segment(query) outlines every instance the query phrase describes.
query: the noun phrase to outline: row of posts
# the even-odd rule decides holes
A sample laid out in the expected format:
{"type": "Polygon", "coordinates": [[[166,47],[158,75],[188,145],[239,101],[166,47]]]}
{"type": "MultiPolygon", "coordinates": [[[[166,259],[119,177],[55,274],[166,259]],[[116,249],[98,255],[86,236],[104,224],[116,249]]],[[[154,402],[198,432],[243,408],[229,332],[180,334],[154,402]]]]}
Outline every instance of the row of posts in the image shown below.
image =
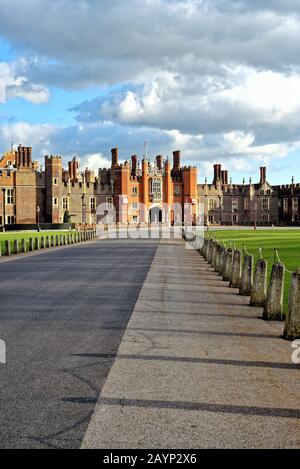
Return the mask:
{"type": "MultiPolygon", "coordinates": [[[[247,253],[243,254],[241,250],[229,248],[227,248],[214,239],[205,239],[201,252],[204,257],[213,268],[225,281],[229,281],[229,286],[233,288],[239,288],[239,295],[250,296],[250,306],[263,307],[263,318],[266,320],[284,320],[283,303],[285,271],[285,266],[279,262],[273,264],[270,281],[268,285],[267,278],[267,261],[262,258],[257,260],[255,266],[253,255],[247,253]]],[[[293,340],[300,337],[300,268],[292,274],[292,280],[289,295],[288,311],[285,320],[283,337],[288,340],[293,340]]]]}
{"type": "MultiPolygon", "coordinates": [[[[12,242],[12,244],[10,240],[5,240],[5,255],[9,256],[12,254],[16,254],[30,252],[42,249],[69,245],[76,244],[80,242],[89,241],[96,238],[96,230],[89,230],[87,231],[77,232],[73,233],[56,235],[46,236],[42,236],[34,238],[29,238],[28,244],[24,238],[20,242],[17,239],[12,242]]],[[[2,256],[2,250],[0,247],[0,256],[2,256]]]]}

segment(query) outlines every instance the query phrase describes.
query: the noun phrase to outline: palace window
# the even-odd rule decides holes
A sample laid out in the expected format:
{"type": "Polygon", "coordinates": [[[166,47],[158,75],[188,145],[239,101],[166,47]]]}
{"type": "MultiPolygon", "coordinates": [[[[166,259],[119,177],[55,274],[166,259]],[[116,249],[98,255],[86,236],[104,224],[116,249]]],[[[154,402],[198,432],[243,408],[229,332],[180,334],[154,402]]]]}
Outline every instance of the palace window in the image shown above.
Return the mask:
{"type": "Polygon", "coordinates": [[[58,205],[58,199],[57,198],[53,198],[53,205],[56,206],[58,205]]]}
{"type": "Polygon", "coordinates": [[[299,198],[295,197],[292,199],[292,203],[293,211],[298,211],[298,199],[299,198]]]}
{"type": "Polygon", "coordinates": [[[138,207],[138,203],[137,202],[133,202],[132,205],[132,209],[137,209],[138,207]]]}
{"type": "Polygon", "coordinates": [[[232,211],[234,211],[238,210],[238,199],[232,199],[232,211]]]}
{"type": "Polygon", "coordinates": [[[107,197],[106,200],[106,205],[108,210],[114,209],[113,208],[113,198],[111,197],[107,197]]]}
{"type": "Polygon", "coordinates": [[[138,216],[133,216],[132,219],[133,222],[136,223],[138,222],[138,216]]]}
{"type": "Polygon", "coordinates": [[[152,178],[151,183],[151,193],[153,197],[154,200],[161,200],[162,194],[162,182],[161,178],[152,178]]]}
{"type": "Polygon", "coordinates": [[[270,219],[270,218],[269,214],[262,214],[262,221],[265,223],[269,223],[270,219]]]}
{"type": "Polygon", "coordinates": [[[138,193],[138,189],[137,186],[133,186],[132,189],[132,194],[137,194],[138,193]]]}
{"type": "Polygon", "coordinates": [[[14,204],[14,190],[12,189],[7,189],[6,194],[6,203],[10,205],[10,204],[14,204]]]}
{"type": "Polygon", "coordinates": [[[250,199],[246,198],[244,200],[244,210],[249,210],[249,200],[250,199]]]}
{"type": "Polygon", "coordinates": [[[267,211],[270,209],[270,199],[266,198],[263,198],[262,201],[262,210],[267,211]]]}
{"type": "Polygon", "coordinates": [[[209,200],[208,198],[208,209],[209,211],[214,210],[215,206],[215,202],[214,199],[210,198],[209,200]]]}
{"type": "Polygon", "coordinates": [[[63,210],[69,210],[69,198],[65,197],[64,197],[62,201],[62,206],[63,210]]]}
{"type": "Polygon", "coordinates": [[[180,187],[177,185],[175,185],[174,190],[174,195],[175,197],[179,197],[181,193],[180,191],[180,187]]]}
{"type": "Polygon", "coordinates": [[[91,211],[95,211],[96,209],[96,199],[95,197],[91,197],[90,202],[90,207],[91,211]]]}
{"type": "Polygon", "coordinates": [[[7,216],[7,223],[8,225],[16,223],[15,222],[15,217],[13,216],[7,216]]]}
{"type": "Polygon", "coordinates": [[[288,198],[284,198],[283,201],[283,210],[284,212],[288,212],[288,198]]]}
{"type": "Polygon", "coordinates": [[[53,178],[53,185],[58,185],[58,178],[54,177],[56,178],[53,178]]]}
{"type": "Polygon", "coordinates": [[[232,218],[232,222],[235,224],[238,223],[238,215],[237,214],[233,214],[232,218]]]}

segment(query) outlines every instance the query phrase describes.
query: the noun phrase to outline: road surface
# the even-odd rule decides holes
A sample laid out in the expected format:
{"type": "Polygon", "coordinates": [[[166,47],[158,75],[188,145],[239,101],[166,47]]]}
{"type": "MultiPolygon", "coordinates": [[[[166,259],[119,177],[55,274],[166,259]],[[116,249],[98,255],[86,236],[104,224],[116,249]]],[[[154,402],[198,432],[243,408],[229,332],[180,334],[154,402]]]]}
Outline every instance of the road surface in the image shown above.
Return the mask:
{"type": "Polygon", "coordinates": [[[80,447],[98,397],[112,364],[129,319],[157,248],[158,241],[98,240],[89,243],[55,249],[23,258],[0,262],[0,338],[6,342],[7,352],[7,365],[0,365],[0,448],[76,448],[80,447]],[[88,359],[89,355],[97,358],[88,359]]]}

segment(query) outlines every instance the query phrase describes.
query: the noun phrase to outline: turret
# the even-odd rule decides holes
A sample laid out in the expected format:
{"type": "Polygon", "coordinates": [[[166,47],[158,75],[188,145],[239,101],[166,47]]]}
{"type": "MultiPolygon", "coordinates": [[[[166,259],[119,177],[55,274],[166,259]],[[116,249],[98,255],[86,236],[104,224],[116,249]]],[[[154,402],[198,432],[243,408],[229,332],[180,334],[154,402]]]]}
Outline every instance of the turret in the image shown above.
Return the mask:
{"type": "Polygon", "coordinates": [[[45,156],[45,172],[46,194],[46,221],[52,223],[60,223],[63,216],[60,201],[60,190],[63,171],[62,164],[62,158],[59,156],[45,156]]]}

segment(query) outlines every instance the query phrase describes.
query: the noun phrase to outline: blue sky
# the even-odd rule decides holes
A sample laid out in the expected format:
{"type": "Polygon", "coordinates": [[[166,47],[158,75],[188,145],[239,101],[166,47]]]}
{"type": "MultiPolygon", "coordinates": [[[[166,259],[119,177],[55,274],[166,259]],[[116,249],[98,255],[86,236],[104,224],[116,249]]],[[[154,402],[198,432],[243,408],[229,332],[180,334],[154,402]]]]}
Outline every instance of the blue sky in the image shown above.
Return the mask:
{"type": "Polygon", "coordinates": [[[244,177],[258,179],[260,165],[267,165],[270,183],[289,183],[293,175],[299,183],[300,129],[300,44],[299,40],[300,8],[293,0],[264,2],[244,0],[144,0],[116,1],[72,0],[27,0],[26,5],[20,0],[2,0],[0,4],[0,73],[6,89],[6,102],[0,105],[0,153],[10,147],[11,141],[32,146],[35,158],[43,161],[44,153],[61,154],[66,162],[75,154],[79,154],[83,166],[105,166],[109,164],[110,148],[118,146],[123,159],[136,152],[142,157],[146,138],[151,158],[160,153],[170,158],[173,150],[181,149],[183,164],[198,165],[200,181],[212,177],[212,164],[218,162],[228,169],[234,181],[239,182],[244,177]]]}

